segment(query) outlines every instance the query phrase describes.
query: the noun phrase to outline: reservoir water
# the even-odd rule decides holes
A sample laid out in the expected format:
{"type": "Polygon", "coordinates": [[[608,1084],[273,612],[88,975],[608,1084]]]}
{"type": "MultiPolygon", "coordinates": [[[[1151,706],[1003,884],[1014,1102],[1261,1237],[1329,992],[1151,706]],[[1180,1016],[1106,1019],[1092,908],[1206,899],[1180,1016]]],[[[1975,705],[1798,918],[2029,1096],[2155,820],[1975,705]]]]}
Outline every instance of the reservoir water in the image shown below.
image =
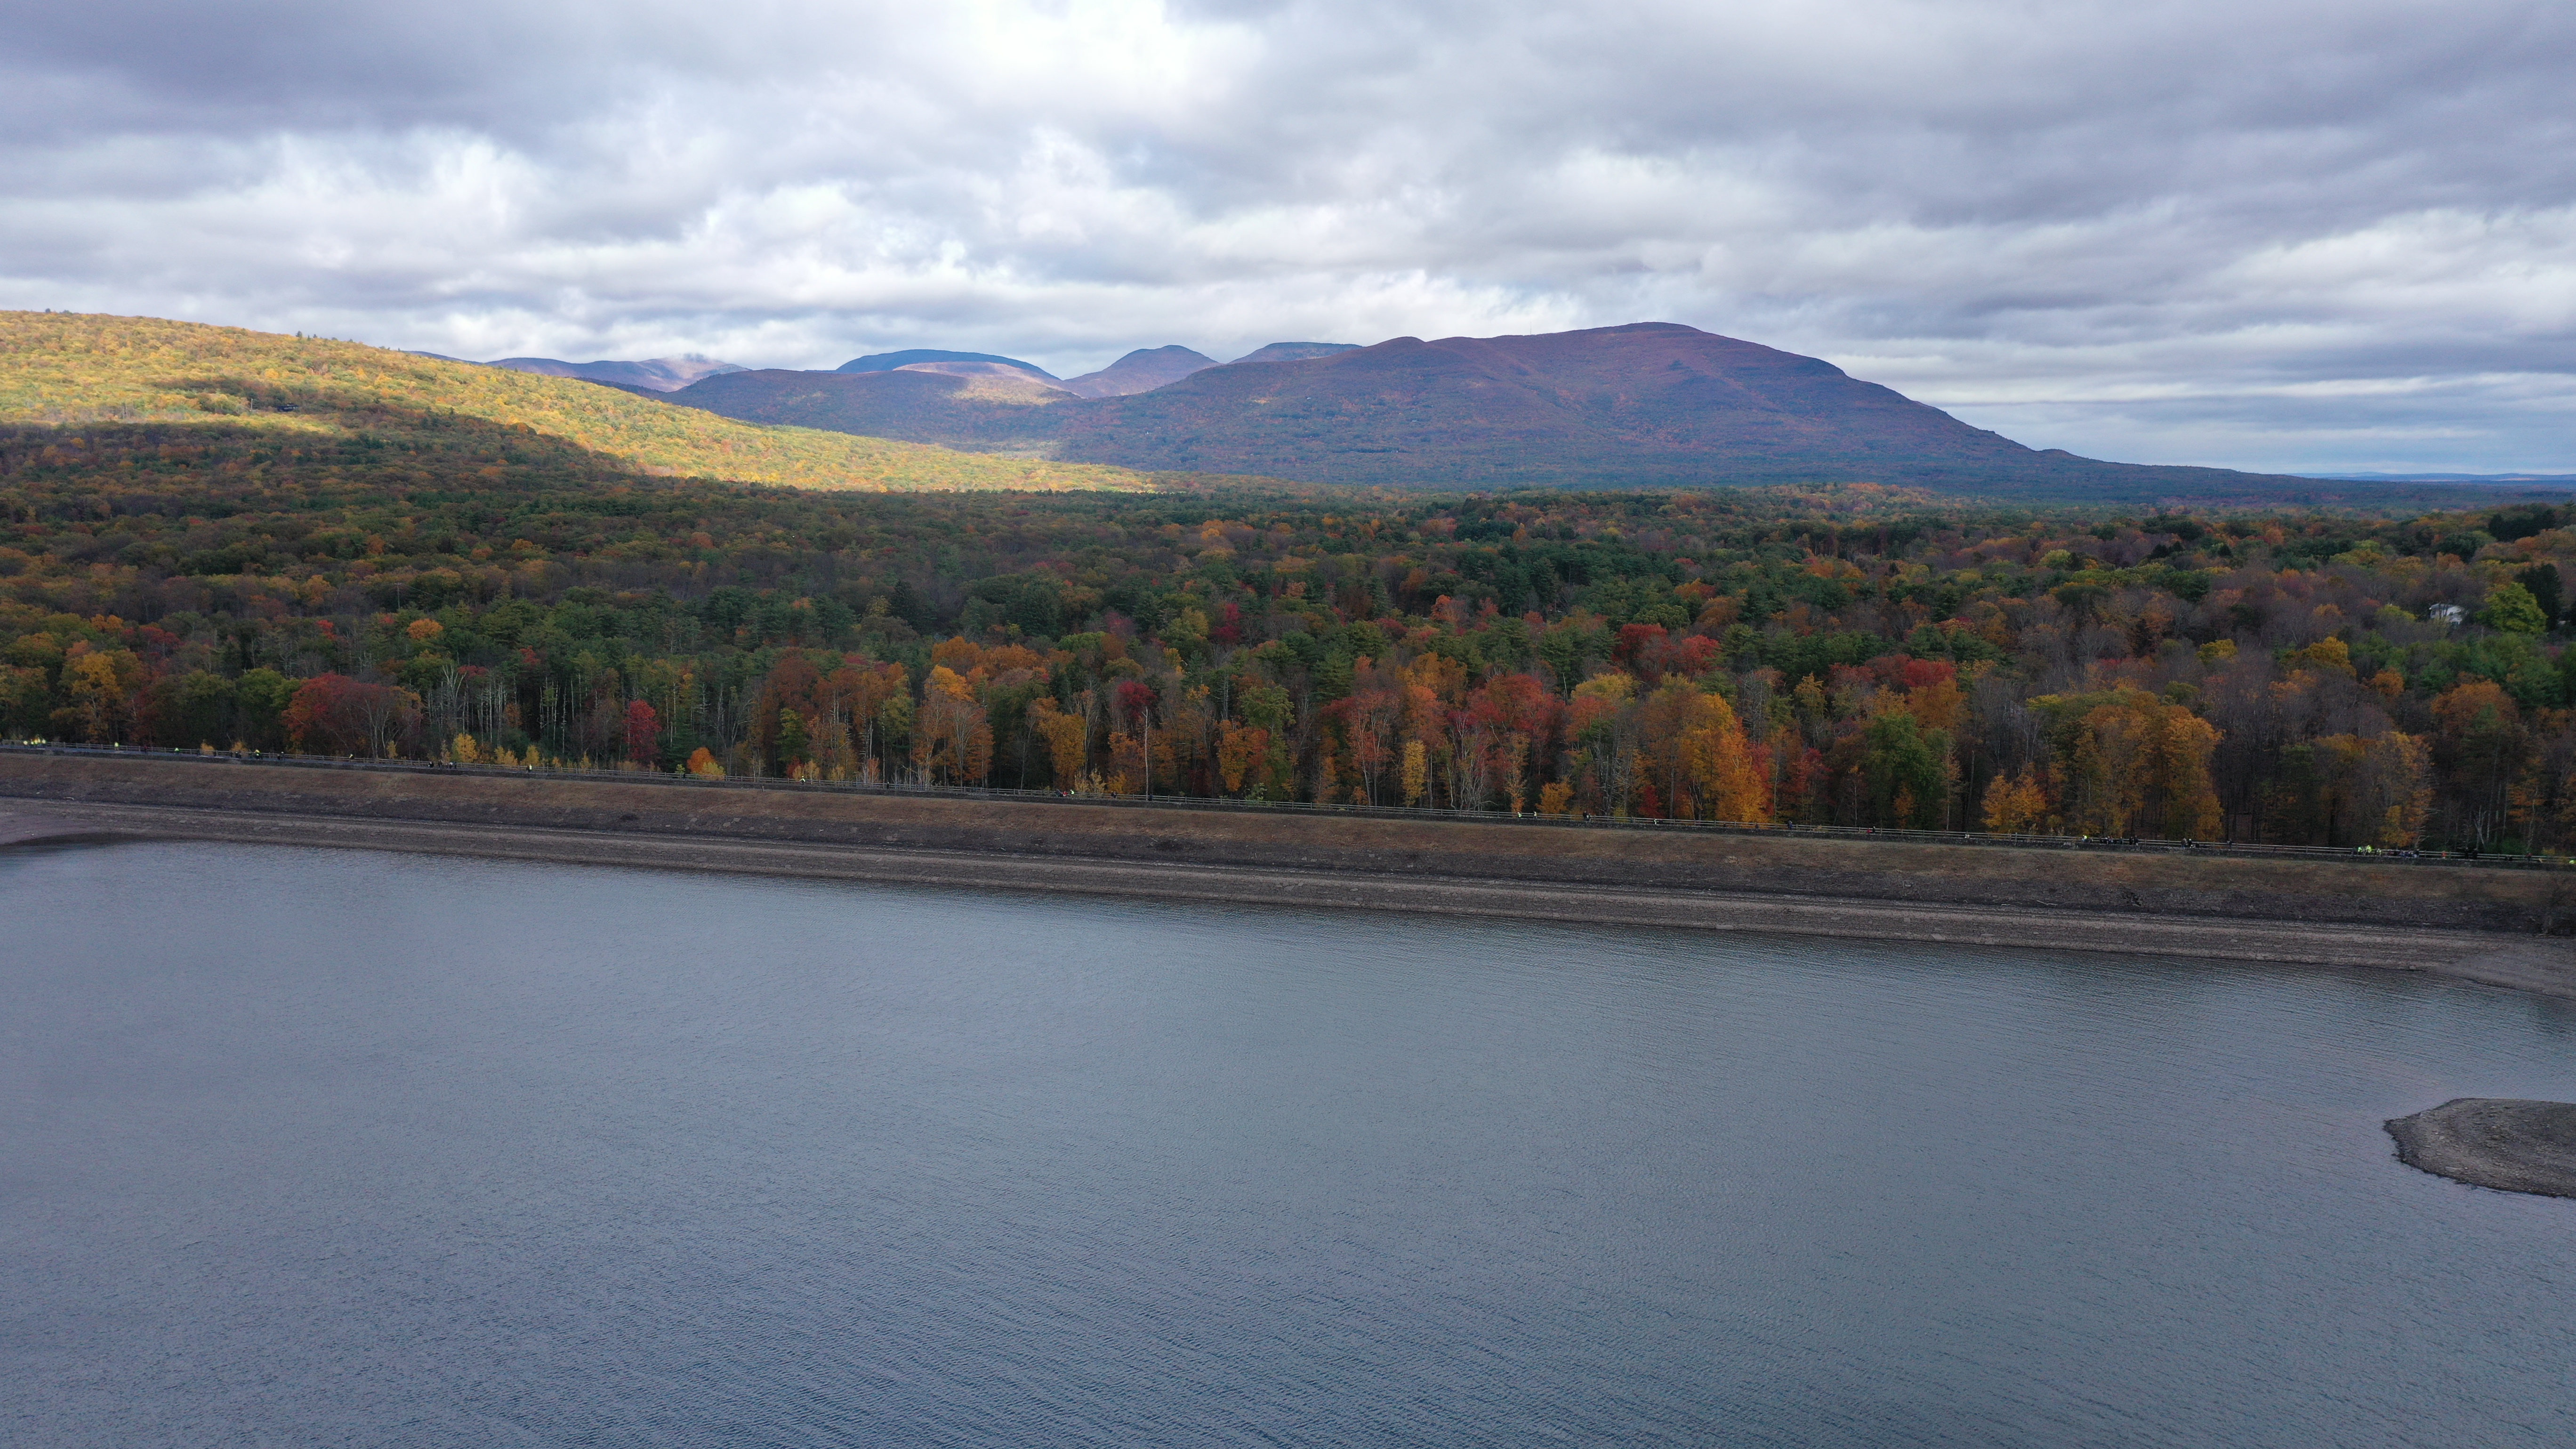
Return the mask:
{"type": "Polygon", "coordinates": [[[2576,1099],[2576,1010],[2569,1004],[2396,974],[898,889],[248,847],[127,844],[0,853],[0,1439],[13,1446],[1002,1445],[2558,1446],[2576,1442],[2576,1203],[2457,1186],[2396,1164],[2380,1122],[2461,1095],[2576,1099]]]}

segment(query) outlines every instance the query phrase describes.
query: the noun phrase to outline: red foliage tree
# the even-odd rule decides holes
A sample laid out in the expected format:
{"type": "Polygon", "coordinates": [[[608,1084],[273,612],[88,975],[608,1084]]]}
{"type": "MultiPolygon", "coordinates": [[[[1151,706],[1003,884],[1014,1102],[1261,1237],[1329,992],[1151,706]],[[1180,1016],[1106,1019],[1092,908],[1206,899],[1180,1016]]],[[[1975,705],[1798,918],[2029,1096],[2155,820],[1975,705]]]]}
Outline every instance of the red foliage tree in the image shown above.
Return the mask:
{"type": "Polygon", "coordinates": [[[627,758],[639,764],[649,764],[656,756],[660,725],[657,713],[648,702],[639,699],[630,702],[625,713],[624,735],[627,758]]]}
{"type": "Polygon", "coordinates": [[[1641,656],[1665,639],[1668,631],[1661,626],[1649,624],[1629,624],[1620,628],[1613,650],[1613,659],[1633,670],[1638,668],[1641,656]]]}
{"type": "Polygon", "coordinates": [[[375,756],[410,734],[420,721],[420,700],[409,691],[328,673],[304,681],[290,700],[280,720],[294,748],[300,752],[375,756]]]}

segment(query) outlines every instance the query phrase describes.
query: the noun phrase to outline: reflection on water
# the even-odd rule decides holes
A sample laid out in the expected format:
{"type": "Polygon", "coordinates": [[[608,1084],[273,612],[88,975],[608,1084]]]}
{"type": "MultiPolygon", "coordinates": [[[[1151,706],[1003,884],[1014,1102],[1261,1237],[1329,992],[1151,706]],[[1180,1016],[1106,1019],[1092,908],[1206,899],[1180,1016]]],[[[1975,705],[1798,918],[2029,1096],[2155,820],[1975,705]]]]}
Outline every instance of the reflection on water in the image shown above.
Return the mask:
{"type": "Polygon", "coordinates": [[[2561,1445],[2576,1439],[2576,1204],[2468,1189],[2397,1166],[2378,1123],[2460,1094],[2576,1099],[2576,1017],[2565,1005],[2415,978],[2007,952],[1135,904],[173,844],[0,854],[0,1423],[12,1445],[938,1444],[2561,1445]]]}

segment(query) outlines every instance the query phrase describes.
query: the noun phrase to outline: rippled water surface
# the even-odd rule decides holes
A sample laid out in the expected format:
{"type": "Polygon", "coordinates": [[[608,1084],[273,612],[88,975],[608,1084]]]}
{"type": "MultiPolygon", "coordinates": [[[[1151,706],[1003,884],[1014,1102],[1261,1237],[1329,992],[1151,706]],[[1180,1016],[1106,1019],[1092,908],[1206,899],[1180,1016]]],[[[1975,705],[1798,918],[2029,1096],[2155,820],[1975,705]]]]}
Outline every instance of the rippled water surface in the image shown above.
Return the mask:
{"type": "Polygon", "coordinates": [[[53,1445],[2564,1445],[2576,1441],[2576,1203],[2468,1189],[2396,1165],[2379,1122],[2461,1094],[2576,1098],[2576,1013],[2560,1003],[2388,974],[2275,971],[2166,961],[935,892],[264,848],[158,845],[0,853],[0,1441],[53,1445]]]}

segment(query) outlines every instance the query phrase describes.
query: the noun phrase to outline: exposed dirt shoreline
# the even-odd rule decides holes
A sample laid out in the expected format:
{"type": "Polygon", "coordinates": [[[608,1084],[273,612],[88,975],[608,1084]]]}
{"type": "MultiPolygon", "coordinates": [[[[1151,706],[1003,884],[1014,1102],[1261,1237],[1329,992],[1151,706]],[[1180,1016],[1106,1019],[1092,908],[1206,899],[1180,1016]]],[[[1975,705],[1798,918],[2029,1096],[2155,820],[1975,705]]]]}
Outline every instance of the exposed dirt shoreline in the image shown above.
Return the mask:
{"type": "Polygon", "coordinates": [[[2100,854],[1685,832],[1536,829],[1505,823],[1225,812],[822,791],[686,788],[633,780],[337,771],[165,757],[76,757],[0,754],[0,841],[191,838],[929,885],[1056,891],[1165,900],[1392,910],[1498,918],[2193,956],[2225,960],[2419,971],[2576,998],[2576,945],[2548,934],[2571,911],[2565,874],[2151,854],[2100,854]]]}
{"type": "Polygon", "coordinates": [[[2420,1170],[2476,1186],[2501,1190],[2576,1198],[2576,1104],[2531,1100],[2465,1098],[2386,1123],[2401,1161],[2420,1170]]]}

